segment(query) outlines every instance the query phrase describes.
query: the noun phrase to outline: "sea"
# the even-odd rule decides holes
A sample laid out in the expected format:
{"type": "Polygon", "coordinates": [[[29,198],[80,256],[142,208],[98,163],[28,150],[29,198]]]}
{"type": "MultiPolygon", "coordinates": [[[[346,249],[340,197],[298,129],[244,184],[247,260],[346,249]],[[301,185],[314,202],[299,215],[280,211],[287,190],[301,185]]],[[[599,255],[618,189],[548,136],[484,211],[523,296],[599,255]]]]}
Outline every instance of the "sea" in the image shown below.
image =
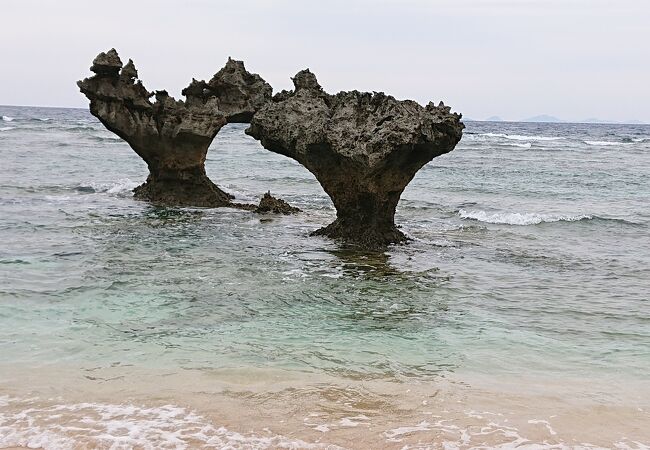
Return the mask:
{"type": "Polygon", "coordinates": [[[650,126],[554,123],[468,122],[457,149],[424,165],[403,193],[395,220],[412,241],[370,253],[310,233],[335,219],[334,206],[311,173],[293,160],[267,151],[245,132],[246,124],[229,124],[220,131],[207,154],[206,169],[211,179],[242,202],[256,202],[267,190],[303,210],[295,216],[262,215],[230,208],[164,208],[133,199],[132,189],[146,180],[147,167],[125,142],[105,129],[87,110],[0,106],[0,448],[17,446],[48,449],[314,448],[477,449],[650,448],[650,126]]]}

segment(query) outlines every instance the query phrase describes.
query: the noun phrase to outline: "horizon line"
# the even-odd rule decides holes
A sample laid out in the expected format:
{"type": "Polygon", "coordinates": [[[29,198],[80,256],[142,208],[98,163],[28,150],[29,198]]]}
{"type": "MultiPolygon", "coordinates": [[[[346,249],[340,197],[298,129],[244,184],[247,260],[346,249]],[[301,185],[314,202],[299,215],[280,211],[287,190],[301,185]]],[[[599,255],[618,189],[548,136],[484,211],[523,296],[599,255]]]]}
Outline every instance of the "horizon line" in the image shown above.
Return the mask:
{"type": "MultiPolygon", "coordinates": [[[[640,121],[639,119],[635,124],[635,119],[631,119],[631,121],[599,121],[594,122],[585,120],[563,120],[553,116],[556,120],[547,121],[533,120],[527,120],[523,119],[519,120],[502,119],[498,120],[476,119],[465,117],[462,120],[469,122],[490,122],[497,123],[501,122],[512,123],[531,123],[580,124],[603,125],[650,125],[650,122],[640,121]]],[[[54,106],[32,105],[16,105],[0,104],[0,107],[46,108],[55,109],[77,109],[90,111],[87,107],[65,106],[54,106]]],[[[547,115],[545,114],[541,114],[540,116],[547,115]]]]}

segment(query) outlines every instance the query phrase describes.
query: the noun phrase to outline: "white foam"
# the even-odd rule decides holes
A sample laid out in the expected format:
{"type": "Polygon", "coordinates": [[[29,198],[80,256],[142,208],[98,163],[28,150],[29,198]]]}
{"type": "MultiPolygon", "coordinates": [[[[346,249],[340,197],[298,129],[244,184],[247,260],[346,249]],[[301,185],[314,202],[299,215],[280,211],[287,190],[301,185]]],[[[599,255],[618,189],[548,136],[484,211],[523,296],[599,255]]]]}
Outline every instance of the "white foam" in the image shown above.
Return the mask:
{"type": "Polygon", "coordinates": [[[17,128],[15,127],[0,127],[0,131],[7,131],[17,128]]]}
{"type": "Polygon", "coordinates": [[[131,192],[132,190],[140,184],[129,179],[122,179],[108,188],[106,192],[110,194],[115,194],[131,192]]]}
{"type": "Polygon", "coordinates": [[[3,121],[10,122],[14,120],[14,118],[8,116],[4,116],[3,114],[2,119],[3,121]]]}
{"type": "Polygon", "coordinates": [[[418,424],[414,426],[407,426],[395,428],[384,432],[384,434],[389,441],[398,442],[403,439],[406,435],[422,431],[431,431],[431,425],[428,421],[423,421],[418,424]]]}
{"type": "Polygon", "coordinates": [[[116,141],[122,141],[123,139],[116,135],[109,133],[104,133],[104,134],[93,136],[95,137],[103,140],[116,141]]]}
{"type": "Polygon", "coordinates": [[[508,145],[517,147],[521,148],[525,148],[527,149],[532,147],[532,145],[529,141],[528,143],[521,143],[523,144],[515,143],[510,143],[506,145],[508,145]]]}
{"type": "Polygon", "coordinates": [[[81,188],[86,187],[90,187],[96,192],[104,192],[110,194],[122,194],[129,193],[136,187],[140,184],[127,178],[123,178],[113,183],[100,183],[92,182],[79,186],[81,188]]]}
{"type": "Polygon", "coordinates": [[[345,417],[339,420],[339,425],[342,427],[356,427],[360,425],[364,425],[368,426],[369,425],[368,421],[370,420],[367,416],[363,415],[360,415],[352,417],[345,417]]]}
{"type": "Polygon", "coordinates": [[[563,137],[540,136],[534,135],[513,135],[501,133],[484,133],[479,136],[493,137],[521,141],[550,141],[561,140],[566,139],[563,137]]]}
{"type": "Polygon", "coordinates": [[[307,442],[278,435],[262,436],[251,434],[245,435],[214,425],[204,417],[184,408],[172,405],[149,407],[144,406],[89,403],[40,405],[7,397],[0,397],[0,404],[4,407],[0,414],[0,448],[15,446],[50,449],[75,448],[186,448],[190,447],[211,448],[341,448],[331,445],[307,442]]]}
{"type": "Polygon", "coordinates": [[[585,140],[584,142],[589,145],[596,146],[617,146],[626,145],[630,145],[633,143],[627,142],[622,142],[602,141],[597,141],[585,140]]]}
{"type": "Polygon", "coordinates": [[[488,212],[480,210],[468,210],[460,209],[458,215],[462,218],[467,219],[471,219],[483,222],[497,224],[520,225],[533,225],[545,222],[572,221],[577,221],[585,219],[591,219],[593,216],[585,215],[571,215],[549,214],[526,213],[512,212],[488,212]]]}
{"type": "Polygon", "coordinates": [[[541,424],[545,426],[551,435],[555,436],[557,433],[551,426],[549,422],[545,420],[533,419],[528,421],[529,424],[541,424]]]}

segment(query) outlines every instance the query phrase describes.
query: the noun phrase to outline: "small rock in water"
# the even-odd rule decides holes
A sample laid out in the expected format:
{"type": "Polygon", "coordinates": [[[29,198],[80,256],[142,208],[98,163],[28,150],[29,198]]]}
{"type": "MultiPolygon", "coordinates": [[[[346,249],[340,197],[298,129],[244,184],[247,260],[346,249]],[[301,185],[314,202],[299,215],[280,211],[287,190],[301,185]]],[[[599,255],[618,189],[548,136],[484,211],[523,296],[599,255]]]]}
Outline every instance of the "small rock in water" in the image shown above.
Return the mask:
{"type": "Polygon", "coordinates": [[[299,208],[293,207],[283,200],[272,196],[269,192],[265,193],[260,202],[255,212],[262,214],[272,213],[277,214],[285,214],[283,215],[293,214],[301,211],[299,208]]]}

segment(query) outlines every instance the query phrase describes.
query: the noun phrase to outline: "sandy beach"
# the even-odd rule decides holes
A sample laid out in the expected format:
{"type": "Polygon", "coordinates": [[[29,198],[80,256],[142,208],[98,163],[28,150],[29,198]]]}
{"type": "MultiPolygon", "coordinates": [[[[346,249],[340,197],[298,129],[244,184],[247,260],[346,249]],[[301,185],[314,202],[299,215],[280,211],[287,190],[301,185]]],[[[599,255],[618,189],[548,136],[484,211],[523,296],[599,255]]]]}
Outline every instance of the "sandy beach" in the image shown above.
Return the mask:
{"type": "Polygon", "coordinates": [[[488,379],[441,379],[435,382],[382,381],[342,379],[295,372],[242,370],[144,372],[132,367],[122,367],[70,370],[52,367],[42,371],[14,372],[13,380],[5,378],[0,387],[5,396],[1,398],[0,430],[13,430],[15,434],[8,443],[28,446],[45,444],[45,448],[82,448],[100,446],[107,437],[137,447],[153,441],[165,447],[176,443],[190,448],[215,447],[238,444],[243,448],[285,445],[354,448],[435,448],[452,447],[463,448],[513,446],[528,444],[575,446],[599,448],[615,445],[637,448],[650,439],[647,423],[650,419],[647,400],[650,390],[625,392],[625,386],[600,386],[585,380],[559,381],[539,379],[502,379],[497,386],[488,379]],[[610,389],[615,389],[618,401],[611,403],[610,389]]]}

